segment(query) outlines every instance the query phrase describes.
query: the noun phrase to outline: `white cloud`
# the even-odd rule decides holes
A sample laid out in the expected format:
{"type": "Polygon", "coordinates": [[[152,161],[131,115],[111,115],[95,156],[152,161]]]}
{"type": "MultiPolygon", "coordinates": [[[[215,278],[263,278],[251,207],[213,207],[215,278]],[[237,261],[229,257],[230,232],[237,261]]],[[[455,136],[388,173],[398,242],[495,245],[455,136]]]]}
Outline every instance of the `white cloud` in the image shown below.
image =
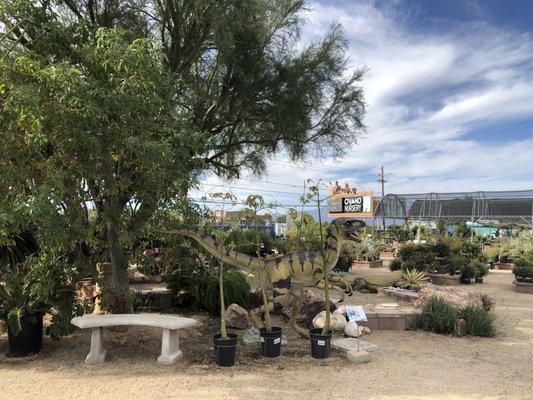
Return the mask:
{"type": "MultiPolygon", "coordinates": [[[[492,124],[502,125],[517,118],[533,118],[533,41],[530,34],[482,23],[450,23],[450,29],[424,33],[410,31],[403,23],[405,15],[398,14],[402,8],[378,9],[370,2],[362,1],[354,4],[347,2],[337,6],[315,3],[306,18],[307,24],[301,33],[304,41],[316,40],[324,34],[333,21],[339,21],[343,26],[350,45],[350,57],[353,67],[367,66],[369,70],[363,82],[368,109],[365,121],[369,132],[340,161],[326,160],[324,166],[317,160],[295,167],[280,156],[270,163],[268,177],[271,181],[299,185],[308,177],[356,181],[359,186],[379,188],[372,175],[383,164],[393,173],[387,186],[392,192],[533,189],[533,139],[513,140],[513,131],[501,131],[505,141],[488,140],[468,134],[473,130],[492,124]]],[[[297,192],[301,189],[244,181],[235,185],[250,188],[297,192]]],[[[297,195],[271,193],[276,197],[288,201],[297,195]]],[[[242,196],[249,191],[237,192],[242,196]]]]}

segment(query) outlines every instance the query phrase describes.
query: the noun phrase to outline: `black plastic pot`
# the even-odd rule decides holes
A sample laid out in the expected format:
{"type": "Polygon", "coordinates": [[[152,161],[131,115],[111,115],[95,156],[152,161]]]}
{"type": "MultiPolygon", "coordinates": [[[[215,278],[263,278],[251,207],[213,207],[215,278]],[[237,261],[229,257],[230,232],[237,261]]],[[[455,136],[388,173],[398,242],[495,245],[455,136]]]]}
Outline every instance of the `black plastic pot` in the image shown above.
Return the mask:
{"type": "Polygon", "coordinates": [[[516,281],[519,282],[524,282],[524,277],[520,276],[515,276],[516,281]]]}
{"type": "Polygon", "coordinates": [[[218,366],[233,366],[235,363],[236,354],[237,338],[236,334],[227,333],[228,339],[222,339],[220,334],[214,335],[213,339],[214,343],[215,356],[215,360],[218,366]]]}
{"type": "Polygon", "coordinates": [[[40,352],[42,348],[43,328],[43,313],[38,313],[31,315],[23,316],[20,321],[22,330],[18,334],[14,335],[8,326],[8,341],[9,345],[8,356],[13,357],[23,357],[40,352]]]}
{"type": "Polygon", "coordinates": [[[268,332],[266,328],[260,328],[261,344],[262,351],[263,355],[270,358],[279,357],[281,352],[282,332],[282,328],[273,326],[271,332],[268,332]]]}
{"type": "Polygon", "coordinates": [[[327,334],[323,335],[322,332],[322,328],[315,328],[309,330],[311,345],[311,356],[316,359],[322,359],[329,358],[330,354],[331,346],[332,331],[330,330],[327,334]]]}
{"type": "Polygon", "coordinates": [[[476,277],[475,280],[476,283],[483,283],[484,279],[483,277],[476,277]]]}

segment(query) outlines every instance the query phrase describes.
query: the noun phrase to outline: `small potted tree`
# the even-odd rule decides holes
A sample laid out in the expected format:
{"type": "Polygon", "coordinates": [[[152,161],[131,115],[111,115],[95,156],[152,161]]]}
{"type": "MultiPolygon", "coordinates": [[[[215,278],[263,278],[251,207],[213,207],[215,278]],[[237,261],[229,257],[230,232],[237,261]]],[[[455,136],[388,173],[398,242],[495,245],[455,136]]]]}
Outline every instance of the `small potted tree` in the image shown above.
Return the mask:
{"type": "MultiPolygon", "coordinates": [[[[226,312],[224,296],[224,262],[219,259],[219,284],[220,306],[220,333],[215,334],[213,338],[216,364],[223,367],[231,366],[235,365],[237,341],[237,335],[232,333],[227,333],[226,318],[226,312]]],[[[216,193],[211,195],[211,197],[220,199],[222,200],[221,225],[224,226],[226,207],[226,203],[228,202],[235,206],[236,200],[234,195],[230,193],[216,193]]]]}
{"type": "Polygon", "coordinates": [[[321,213],[321,204],[323,200],[320,196],[319,184],[320,180],[316,185],[310,186],[308,194],[300,199],[304,202],[316,201],[318,213],[318,217],[320,238],[320,254],[323,266],[322,277],[324,284],[324,288],[325,296],[324,305],[326,316],[323,328],[314,328],[309,330],[309,334],[311,345],[311,356],[316,359],[320,359],[329,358],[331,349],[332,330],[330,328],[331,320],[330,299],[329,280],[331,271],[328,270],[328,261],[325,252],[325,246],[321,213]]]}
{"type": "Polygon", "coordinates": [[[270,303],[267,295],[265,281],[267,273],[262,262],[260,237],[258,232],[259,222],[258,212],[264,209],[271,208],[271,205],[266,205],[262,196],[258,195],[249,195],[245,202],[247,208],[244,212],[245,219],[253,225],[255,233],[255,249],[259,264],[256,271],[263,303],[264,315],[264,327],[259,328],[263,355],[270,358],[279,357],[281,353],[282,339],[282,328],[277,326],[272,325],[270,313],[270,303]]]}

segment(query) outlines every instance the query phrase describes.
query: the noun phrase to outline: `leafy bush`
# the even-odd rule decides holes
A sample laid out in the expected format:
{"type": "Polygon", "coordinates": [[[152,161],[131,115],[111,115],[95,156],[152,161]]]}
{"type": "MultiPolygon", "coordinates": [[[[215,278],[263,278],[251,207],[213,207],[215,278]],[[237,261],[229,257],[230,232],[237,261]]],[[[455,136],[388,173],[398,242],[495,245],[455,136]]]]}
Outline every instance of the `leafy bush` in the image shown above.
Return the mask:
{"type": "Polygon", "coordinates": [[[496,336],[496,329],[494,324],[495,320],[495,316],[491,311],[478,306],[468,305],[463,308],[459,313],[459,317],[465,319],[468,324],[468,333],[475,336],[488,337],[496,336]]]}
{"type": "Polygon", "coordinates": [[[489,308],[484,308],[474,305],[467,305],[461,309],[449,302],[435,295],[429,298],[422,308],[421,314],[417,315],[411,322],[410,328],[422,330],[430,332],[445,334],[452,334],[454,331],[454,325],[457,318],[461,318],[466,320],[468,324],[468,333],[475,336],[487,337],[491,337],[496,334],[495,321],[495,317],[489,308]]]}
{"type": "Polygon", "coordinates": [[[449,256],[450,252],[450,245],[447,241],[441,240],[439,240],[434,244],[433,249],[433,253],[434,253],[436,257],[441,257],[446,258],[449,256]]]}
{"type": "Polygon", "coordinates": [[[434,254],[431,245],[427,244],[413,244],[409,243],[402,246],[399,250],[399,255],[402,261],[403,268],[408,269],[416,269],[420,271],[426,270],[434,261],[434,254]]]}
{"type": "Polygon", "coordinates": [[[411,270],[403,270],[401,277],[401,284],[402,286],[411,290],[418,290],[423,283],[429,280],[429,277],[424,272],[413,269],[411,270]]]}
{"type": "Polygon", "coordinates": [[[484,263],[478,260],[473,260],[470,264],[473,269],[475,272],[475,277],[477,278],[481,278],[487,275],[488,271],[484,263]]]}
{"type": "Polygon", "coordinates": [[[349,241],[343,241],[341,248],[341,252],[339,256],[339,259],[337,263],[335,269],[346,272],[349,271],[353,263],[356,259],[357,247],[355,242],[349,241]]]}
{"type": "MultiPolygon", "coordinates": [[[[220,308],[220,295],[218,277],[217,261],[210,263],[200,257],[191,250],[187,258],[183,259],[173,272],[169,274],[168,281],[168,286],[172,291],[175,304],[181,306],[187,305],[193,308],[204,309],[211,312],[218,312],[220,308]]],[[[238,271],[228,270],[224,272],[224,302],[228,305],[235,303],[247,309],[249,299],[250,287],[244,275],[238,271]]]]}
{"type": "Polygon", "coordinates": [[[522,277],[526,278],[533,277],[533,248],[523,255],[514,260],[514,264],[513,271],[514,275],[518,277],[522,277]]]}
{"type": "Polygon", "coordinates": [[[263,232],[257,232],[253,230],[234,229],[229,231],[226,238],[224,239],[224,243],[239,252],[252,256],[257,256],[257,239],[259,239],[262,254],[263,253],[269,253],[273,248],[275,243],[269,232],[261,231],[263,232]]]}
{"type": "Polygon", "coordinates": [[[392,271],[394,271],[402,269],[402,264],[401,260],[397,259],[393,259],[395,260],[392,260],[389,266],[389,269],[392,271]]]}
{"type": "Polygon", "coordinates": [[[476,277],[476,272],[477,272],[475,268],[472,264],[465,264],[461,269],[461,278],[464,280],[468,280],[476,277]]]}
{"type": "Polygon", "coordinates": [[[449,256],[448,261],[448,268],[450,275],[452,275],[463,268],[468,262],[466,258],[462,255],[458,253],[454,253],[449,256]]]}
{"type": "Polygon", "coordinates": [[[410,328],[413,329],[443,334],[452,334],[454,331],[454,324],[460,312],[459,308],[453,304],[437,296],[433,295],[426,302],[422,307],[421,313],[415,316],[411,321],[410,328]]]}
{"type": "Polygon", "coordinates": [[[353,249],[355,258],[358,260],[373,261],[379,259],[380,251],[380,244],[378,241],[374,241],[370,239],[366,239],[358,243],[353,243],[353,249]]]}
{"type": "Polygon", "coordinates": [[[461,243],[461,249],[460,247],[461,254],[465,256],[469,261],[474,260],[479,260],[482,255],[482,252],[481,245],[477,243],[471,243],[471,242],[467,240],[463,240],[461,243]]]}

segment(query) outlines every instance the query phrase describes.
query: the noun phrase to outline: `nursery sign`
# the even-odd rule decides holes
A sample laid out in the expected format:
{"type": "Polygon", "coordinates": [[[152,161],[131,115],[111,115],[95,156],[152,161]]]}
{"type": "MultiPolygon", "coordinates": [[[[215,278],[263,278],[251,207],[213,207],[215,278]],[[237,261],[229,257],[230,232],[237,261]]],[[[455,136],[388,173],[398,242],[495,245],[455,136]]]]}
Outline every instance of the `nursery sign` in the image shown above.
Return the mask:
{"type": "Polygon", "coordinates": [[[356,196],[354,197],[342,198],[343,208],[343,212],[350,213],[354,213],[371,212],[371,196],[356,196]]]}
{"type": "Polygon", "coordinates": [[[358,218],[372,217],[374,208],[374,198],[372,190],[365,192],[332,194],[328,200],[328,212],[332,218],[340,217],[347,218],[353,217],[358,218]]]}

